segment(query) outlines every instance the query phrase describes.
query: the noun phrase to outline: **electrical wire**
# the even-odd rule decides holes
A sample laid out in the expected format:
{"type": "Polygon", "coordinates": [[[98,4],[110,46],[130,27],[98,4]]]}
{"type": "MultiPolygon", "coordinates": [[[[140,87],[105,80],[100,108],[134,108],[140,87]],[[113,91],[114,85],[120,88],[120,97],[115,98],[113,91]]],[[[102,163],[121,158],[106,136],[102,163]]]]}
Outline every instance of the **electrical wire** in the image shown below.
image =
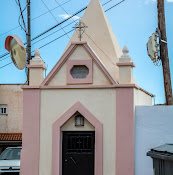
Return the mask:
{"type": "Polygon", "coordinates": [[[10,62],[10,63],[3,65],[5,66],[0,67],[0,69],[1,69],[13,63],[14,62],[10,62]]]}
{"type": "Polygon", "coordinates": [[[103,6],[107,4],[113,0],[110,0],[108,1],[101,6],[103,6]]]}
{"type": "MultiPolygon", "coordinates": [[[[100,51],[106,55],[106,56],[112,63],[113,64],[115,65],[115,63],[113,63],[111,59],[109,57],[98,45],[86,32],[85,30],[85,33],[88,37],[99,49],[100,50],[102,50],[100,51]]],[[[66,11],[64,12],[66,13],[70,16],[68,12],[62,7],[60,6],[62,9],[62,10],[66,11]]],[[[104,5],[105,5],[113,0],[109,0],[109,1],[103,4],[104,5]]],[[[71,19],[77,24],[74,20],[73,18],[71,19]]],[[[57,0],[55,0],[58,4],[59,4],[57,0]]]]}
{"type": "MultiPolygon", "coordinates": [[[[31,40],[32,41],[36,39],[46,33],[52,29],[65,22],[73,17],[77,14],[81,12],[82,11],[88,7],[84,7],[84,8],[68,18],[63,21],[59,23],[55,26],[50,29],[49,29],[45,32],[44,32],[31,40]]],[[[106,12],[110,10],[120,4],[126,0],[123,0],[121,1],[108,9],[104,12],[106,12]]],[[[39,48],[42,48],[58,39],[64,36],[66,36],[64,35],[66,34],[62,35],[59,37],[44,45],[39,48]]],[[[90,36],[85,33],[97,46],[107,57],[107,54],[103,52],[103,51],[94,41],[90,36]]],[[[10,53],[6,53],[1,56],[0,57],[1,58],[9,54],[10,53]]],[[[72,30],[66,33],[69,33],[73,31],[75,29],[72,30]]],[[[108,1],[110,2],[112,0],[108,1]]]]}
{"type": "Polygon", "coordinates": [[[88,7],[84,7],[84,8],[80,10],[66,19],[57,24],[44,32],[35,37],[30,41],[32,41],[38,38],[51,30],[57,27],[67,21],[72,18],[76,15],[80,13],[88,7]]]}
{"type": "MultiPolygon", "coordinates": [[[[63,11],[66,11],[64,12],[68,14],[68,16],[72,16],[70,15],[69,14],[60,4],[57,0],[54,1],[60,6],[63,11]]],[[[77,26],[79,24],[72,18],[71,18],[74,22],[74,24],[75,22],[77,26]]],[[[78,32],[76,31],[75,29],[76,33],[78,32]]]]}
{"type": "Polygon", "coordinates": [[[65,34],[64,34],[53,40],[38,48],[40,49],[55,41],[58,39],[59,39],[69,33],[75,30],[76,29],[73,29],[71,30],[65,34]]]}
{"type": "MultiPolygon", "coordinates": [[[[59,29],[57,30],[52,33],[48,35],[43,38],[42,38],[39,40],[31,44],[33,45],[37,43],[50,36],[63,29],[59,29]]],[[[72,22],[68,24],[63,27],[64,28],[65,28],[70,25],[74,23],[72,22]]],[[[77,21],[77,20],[76,19],[76,21],[77,21]]]]}
{"type": "MultiPolygon", "coordinates": [[[[19,26],[21,25],[17,26],[13,28],[8,31],[1,34],[0,35],[1,36],[6,34],[22,26],[19,26]]],[[[32,21],[50,12],[48,11],[44,13],[30,20],[32,21]]],[[[73,0],[69,0],[67,1],[60,5],[63,5],[73,0]]],[[[54,8],[49,11],[52,11],[56,9],[60,7],[58,6],[54,8]]],[[[17,5],[18,5],[17,0],[15,0],[17,5]]]]}
{"type": "MultiPolygon", "coordinates": [[[[56,21],[58,24],[58,21],[53,14],[49,9],[47,5],[45,4],[43,0],[41,0],[42,2],[49,11],[52,16],[56,21]]],[[[68,38],[69,40],[70,38],[68,35],[62,27],[60,24],[61,29],[64,31],[64,32],[68,38]]]]}
{"type": "Polygon", "coordinates": [[[123,0],[113,6],[111,7],[104,11],[106,12],[117,6],[126,0],[123,0]]]}
{"type": "Polygon", "coordinates": [[[10,57],[9,55],[8,57],[6,57],[2,59],[0,59],[0,61],[2,61],[10,57]]]}
{"type": "Polygon", "coordinates": [[[26,27],[23,15],[23,13],[26,8],[28,4],[27,4],[23,10],[22,10],[20,2],[20,0],[18,0],[18,5],[20,9],[21,14],[20,15],[18,20],[19,24],[21,27],[25,32],[26,34],[26,27]],[[24,29],[23,27],[20,23],[20,17],[22,17],[22,22],[23,20],[24,29]]]}

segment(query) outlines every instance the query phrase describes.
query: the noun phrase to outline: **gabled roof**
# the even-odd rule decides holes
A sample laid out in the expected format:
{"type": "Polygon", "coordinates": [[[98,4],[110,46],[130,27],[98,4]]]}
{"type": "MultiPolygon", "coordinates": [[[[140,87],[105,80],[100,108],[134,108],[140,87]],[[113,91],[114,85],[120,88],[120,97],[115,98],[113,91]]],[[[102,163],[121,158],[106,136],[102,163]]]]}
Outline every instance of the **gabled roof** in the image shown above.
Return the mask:
{"type": "Polygon", "coordinates": [[[44,80],[41,85],[42,86],[47,86],[49,83],[54,77],[60,69],[68,59],[70,56],[74,51],[77,47],[78,45],[83,46],[84,50],[89,54],[95,63],[103,73],[112,85],[113,84],[117,84],[113,77],[112,77],[108,71],[102,63],[101,61],[93,51],[89,45],[88,46],[87,42],[72,42],[70,46],[62,56],[60,59],[53,68],[48,75],[44,80]]]}
{"type": "MultiPolygon", "coordinates": [[[[85,33],[82,36],[82,41],[87,41],[91,47],[105,66],[110,73],[118,82],[119,78],[119,70],[116,64],[119,60],[120,56],[122,55],[122,51],[117,40],[108,20],[105,13],[99,0],[91,0],[91,1],[86,10],[81,20],[81,21],[85,23],[86,26],[89,26],[85,29],[85,33]]],[[[78,41],[79,41],[78,34],[74,32],[66,48],[66,49],[70,46],[71,42],[78,41]]]]}

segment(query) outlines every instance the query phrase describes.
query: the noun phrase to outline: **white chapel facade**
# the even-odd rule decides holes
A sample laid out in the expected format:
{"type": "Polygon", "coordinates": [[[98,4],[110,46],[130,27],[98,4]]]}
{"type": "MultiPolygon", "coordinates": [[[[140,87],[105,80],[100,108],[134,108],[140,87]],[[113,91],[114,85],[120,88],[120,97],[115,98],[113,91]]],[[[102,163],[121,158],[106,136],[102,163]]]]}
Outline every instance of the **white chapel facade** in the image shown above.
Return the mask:
{"type": "Polygon", "coordinates": [[[129,49],[125,46],[122,51],[119,45],[99,0],[92,0],[84,14],[82,20],[88,27],[83,35],[82,41],[79,41],[78,36],[75,32],[61,57],[45,79],[43,79],[44,63],[38,50],[35,52],[35,56],[30,62],[28,66],[30,74],[29,77],[30,84],[23,86],[23,139],[21,157],[21,175],[99,175],[134,175],[134,123],[135,105],[152,105],[152,95],[139,87],[136,82],[133,76],[133,69],[135,66],[129,55],[129,49]]]}

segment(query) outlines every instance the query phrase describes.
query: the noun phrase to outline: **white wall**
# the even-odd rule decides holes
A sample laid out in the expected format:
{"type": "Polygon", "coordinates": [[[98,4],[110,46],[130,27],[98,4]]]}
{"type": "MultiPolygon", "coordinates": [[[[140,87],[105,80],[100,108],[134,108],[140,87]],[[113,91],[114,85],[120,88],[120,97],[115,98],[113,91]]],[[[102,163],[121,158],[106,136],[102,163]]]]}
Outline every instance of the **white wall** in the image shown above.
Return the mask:
{"type": "Polygon", "coordinates": [[[173,106],[137,106],[135,112],[136,119],[135,126],[135,175],[153,175],[153,163],[152,158],[146,156],[147,152],[152,148],[159,146],[166,143],[173,143],[173,106]]]}
{"type": "Polygon", "coordinates": [[[21,88],[21,85],[13,84],[0,84],[0,104],[6,104],[7,106],[7,115],[0,115],[0,133],[21,133],[22,131],[22,126],[23,108],[23,92],[21,88]]]}

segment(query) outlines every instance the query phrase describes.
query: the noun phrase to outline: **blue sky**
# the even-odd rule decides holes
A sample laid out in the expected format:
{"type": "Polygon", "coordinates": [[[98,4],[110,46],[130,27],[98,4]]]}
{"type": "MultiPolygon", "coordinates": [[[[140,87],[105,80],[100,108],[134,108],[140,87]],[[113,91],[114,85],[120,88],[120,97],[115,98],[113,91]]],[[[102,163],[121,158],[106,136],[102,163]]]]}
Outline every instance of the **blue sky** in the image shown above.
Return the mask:
{"type": "MultiPolygon", "coordinates": [[[[134,71],[134,75],[139,86],[144,89],[153,94],[156,95],[156,103],[164,103],[165,101],[162,67],[154,66],[147,54],[146,44],[150,35],[154,32],[157,26],[157,5],[155,0],[126,0],[125,2],[109,11],[106,14],[122,49],[124,45],[127,45],[130,51],[130,55],[136,65],[134,71]]],[[[19,9],[14,0],[0,0],[0,14],[1,18],[0,23],[0,55],[6,53],[4,46],[5,38],[9,35],[18,35],[25,43],[26,41],[25,32],[19,27],[12,31],[8,31],[18,26],[18,18],[20,14],[19,9]]],[[[62,21],[66,14],[60,7],[51,11],[57,20],[57,21],[52,17],[50,13],[47,13],[38,18],[38,16],[48,11],[47,9],[41,0],[31,0],[31,19],[37,18],[31,21],[32,38],[43,32],[53,26],[58,22],[62,21]]],[[[59,59],[69,40],[69,38],[65,36],[61,38],[41,49],[40,50],[42,59],[46,62],[46,66],[48,65],[47,74],[59,59]]],[[[166,24],[168,43],[168,47],[172,80],[173,83],[173,47],[171,47],[173,44],[173,24],[172,20],[173,14],[173,0],[165,0],[166,24]]],[[[13,83],[25,83],[26,79],[26,75],[24,69],[23,71],[17,70],[13,64],[0,69],[0,84],[13,83]]],[[[63,7],[69,14],[73,14],[87,5],[91,0],[58,0],[59,4],[64,4],[63,7]]],[[[32,45],[32,50],[34,50],[65,33],[61,30],[60,31],[37,43],[32,45]]],[[[55,0],[43,0],[49,9],[52,9],[58,6],[55,0]]],[[[118,0],[114,0],[104,6],[105,10],[120,1],[118,0]]],[[[0,67],[12,61],[8,58],[3,60],[0,59],[0,67]]],[[[64,29],[66,32],[70,31],[74,25],[73,24],[64,29]]],[[[43,36],[43,37],[58,30],[60,26],[43,36]]],[[[24,8],[26,4],[26,0],[21,1],[22,8],[24,8]]],[[[73,21],[68,21],[61,26],[63,27],[73,21]]],[[[100,0],[102,4],[109,0],[100,0]]],[[[23,14],[26,22],[26,10],[23,14]]],[[[77,16],[82,17],[83,12],[77,16]]],[[[32,42],[33,43],[42,38],[41,36],[39,39],[32,42]]],[[[71,36],[72,32],[68,35],[71,36]]]]}

